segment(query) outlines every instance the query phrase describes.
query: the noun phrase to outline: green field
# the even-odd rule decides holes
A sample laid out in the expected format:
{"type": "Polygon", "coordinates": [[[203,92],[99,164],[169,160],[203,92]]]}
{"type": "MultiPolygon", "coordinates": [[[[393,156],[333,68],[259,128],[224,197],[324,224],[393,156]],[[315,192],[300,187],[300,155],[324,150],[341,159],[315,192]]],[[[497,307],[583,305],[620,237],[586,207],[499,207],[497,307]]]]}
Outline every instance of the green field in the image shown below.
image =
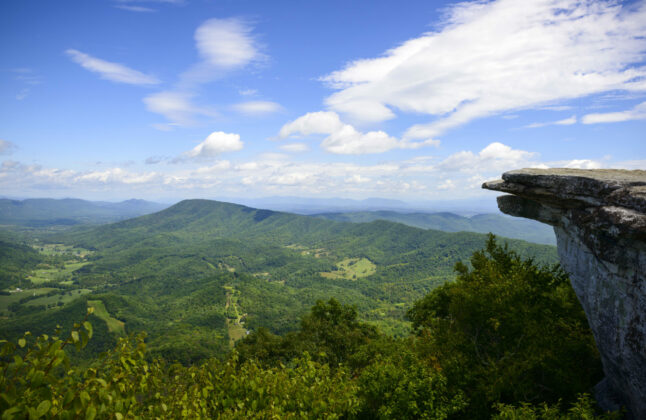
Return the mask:
{"type": "Polygon", "coordinates": [[[18,292],[12,293],[9,295],[0,295],[0,313],[7,315],[9,305],[15,302],[19,301],[23,298],[36,295],[41,295],[46,294],[57,289],[51,288],[39,288],[35,289],[31,289],[25,290],[18,292]]]}
{"type": "Polygon", "coordinates": [[[48,256],[70,254],[79,257],[83,258],[91,252],[86,249],[63,244],[40,244],[33,246],[36,250],[48,256]]]}
{"type": "Polygon", "coordinates": [[[88,300],[87,303],[88,307],[94,307],[94,315],[106,322],[109,331],[120,335],[125,334],[125,326],[124,322],[112,317],[107,310],[102,300],[88,300]]]}
{"type": "Polygon", "coordinates": [[[376,272],[376,265],[366,258],[346,258],[336,264],[337,268],[337,271],[324,272],[320,273],[324,278],[355,280],[358,278],[370,276],[376,272]]]}
{"type": "Polygon", "coordinates": [[[246,314],[240,314],[238,310],[238,297],[236,296],[240,293],[231,286],[223,286],[226,291],[226,298],[225,309],[227,317],[227,325],[229,340],[229,346],[233,349],[235,342],[243,338],[247,335],[247,330],[244,328],[242,319],[246,314]]]}
{"type": "Polygon", "coordinates": [[[33,275],[29,276],[28,278],[32,283],[37,284],[48,282],[68,282],[74,271],[88,264],[87,262],[70,262],[65,264],[64,268],[53,268],[39,269],[35,270],[33,275]]]}
{"type": "Polygon", "coordinates": [[[51,296],[47,296],[28,301],[25,305],[35,306],[40,305],[55,305],[59,302],[65,304],[81,296],[92,292],[90,289],[77,289],[67,292],[63,291],[59,294],[51,296]]]}

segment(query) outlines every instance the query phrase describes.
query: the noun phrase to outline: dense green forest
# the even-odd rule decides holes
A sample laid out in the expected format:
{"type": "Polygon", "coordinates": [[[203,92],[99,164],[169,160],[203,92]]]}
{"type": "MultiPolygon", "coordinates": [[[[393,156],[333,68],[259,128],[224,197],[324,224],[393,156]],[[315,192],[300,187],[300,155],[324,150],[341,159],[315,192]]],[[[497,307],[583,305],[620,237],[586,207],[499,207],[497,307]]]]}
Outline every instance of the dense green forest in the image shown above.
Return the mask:
{"type": "Polygon", "coordinates": [[[412,334],[396,338],[361,320],[357,308],[334,299],[319,300],[303,315],[296,330],[280,335],[261,327],[245,337],[223,358],[207,358],[196,363],[178,364],[169,359],[156,357],[148,351],[149,339],[145,335],[121,337],[113,349],[78,365],[69,357],[85,352],[98,335],[95,325],[102,323],[92,305],[71,329],[37,337],[29,332],[11,342],[3,341],[0,353],[1,384],[0,405],[3,418],[241,418],[452,419],[571,419],[620,418],[620,413],[599,413],[588,393],[601,375],[600,361],[586,319],[566,276],[558,266],[537,264],[502,246],[491,236],[482,250],[475,251],[468,261],[456,263],[456,279],[435,289],[413,304],[407,315],[412,322],[412,334]]]}
{"type": "Polygon", "coordinates": [[[358,211],[360,212],[326,213],[314,215],[325,219],[358,223],[366,223],[378,220],[386,220],[424,229],[431,229],[452,232],[464,231],[482,233],[492,233],[498,236],[519,239],[542,244],[555,245],[556,241],[552,227],[533,220],[514,218],[500,214],[479,214],[468,217],[449,212],[431,213],[383,211],[358,211]]]}
{"type": "MultiPolygon", "coordinates": [[[[250,331],[263,327],[276,334],[288,333],[298,328],[298,320],[318,300],[333,298],[356,307],[361,319],[394,336],[407,336],[410,326],[404,315],[412,303],[436,287],[453,278],[453,265],[483,246],[487,236],[468,232],[451,233],[415,228],[392,222],[378,221],[362,224],[338,222],[205,200],[189,200],[157,213],[103,226],[28,237],[32,248],[20,245],[34,257],[43,259],[21,267],[23,278],[5,285],[7,295],[0,297],[0,310],[3,317],[0,338],[13,338],[27,328],[35,334],[47,332],[57,323],[83,316],[88,301],[100,301],[104,307],[103,322],[112,326],[105,336],[94,339],[108,349],[119,334],[144,331],[149,334],[148,344],[151,353],[188,363],[214,356],[223,357],[232,344],[250,331]]],[[[545,262],[556,262],[555,248],[516,240],[507,240],[511,247],[523,255],[545,262]]]]}

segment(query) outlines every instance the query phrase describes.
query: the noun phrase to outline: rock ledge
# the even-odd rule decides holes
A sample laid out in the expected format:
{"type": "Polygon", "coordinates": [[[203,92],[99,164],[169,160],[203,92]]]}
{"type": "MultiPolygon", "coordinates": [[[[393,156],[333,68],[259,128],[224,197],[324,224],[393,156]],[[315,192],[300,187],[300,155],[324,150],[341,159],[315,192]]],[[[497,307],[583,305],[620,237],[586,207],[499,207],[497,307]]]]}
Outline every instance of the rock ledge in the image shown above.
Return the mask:
{"type": "Polygon", "coordinates": [[[554,169],[521,169],[504,173],[501,180],[486,182],[482,188],[513,194],[498,197],[498,204],[502,212],[515,216],[534,219],[554,226],[562,266],[569,272],[573,287],[585,311],[600,352],[606,377],[596,388],[596,397],[604,409],[615,409],[624,404],[629,410],[629,416],[638,419],[646,418],[646,171],[554,169]]]}

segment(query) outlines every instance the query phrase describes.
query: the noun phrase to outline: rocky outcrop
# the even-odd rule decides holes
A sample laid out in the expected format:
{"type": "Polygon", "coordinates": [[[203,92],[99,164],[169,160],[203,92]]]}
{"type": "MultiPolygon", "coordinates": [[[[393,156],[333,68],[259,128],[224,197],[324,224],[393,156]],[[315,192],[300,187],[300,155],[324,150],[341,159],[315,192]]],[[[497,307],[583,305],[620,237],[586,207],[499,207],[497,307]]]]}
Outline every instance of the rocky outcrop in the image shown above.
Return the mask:
{"type": "Polygon", "coordinates": [[[498,197],[498,204],[502,212],[515,216],[531,218],[554,226],[561,265],[569,274],[575,291],[585,311],[600,353],[606,378],[594,389],[597,399],[603,408],[614,409],[624,404],[629,411],[629,417],[646,420],[646,171],[551,169],[522,169],[504,173],[502,179],[482,184],[484,188],[513,194],[498,197]]]}

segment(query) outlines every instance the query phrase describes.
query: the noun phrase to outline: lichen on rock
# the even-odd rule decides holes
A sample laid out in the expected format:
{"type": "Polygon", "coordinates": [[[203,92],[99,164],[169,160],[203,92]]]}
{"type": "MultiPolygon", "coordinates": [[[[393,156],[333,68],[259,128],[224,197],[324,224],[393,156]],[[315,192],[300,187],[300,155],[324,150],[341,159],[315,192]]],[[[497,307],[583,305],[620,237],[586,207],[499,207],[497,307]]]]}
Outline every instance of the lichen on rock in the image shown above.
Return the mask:
{"type": "Polygon", "coordinates": [[[521,169],[504,173],[501,180],[486,182],[482,188],[510,193],[497,199],[500,211],[513,216],[531,218],[554,226],[561,265],[570,275],[572,284],[586,314],[600,353],[606,378],[596,387],[596,398],[604,409],[615,409],[624,404],[629,411],[629,416],[636,419],[646,419],[646,171],[554,169],[521,169]]]}

